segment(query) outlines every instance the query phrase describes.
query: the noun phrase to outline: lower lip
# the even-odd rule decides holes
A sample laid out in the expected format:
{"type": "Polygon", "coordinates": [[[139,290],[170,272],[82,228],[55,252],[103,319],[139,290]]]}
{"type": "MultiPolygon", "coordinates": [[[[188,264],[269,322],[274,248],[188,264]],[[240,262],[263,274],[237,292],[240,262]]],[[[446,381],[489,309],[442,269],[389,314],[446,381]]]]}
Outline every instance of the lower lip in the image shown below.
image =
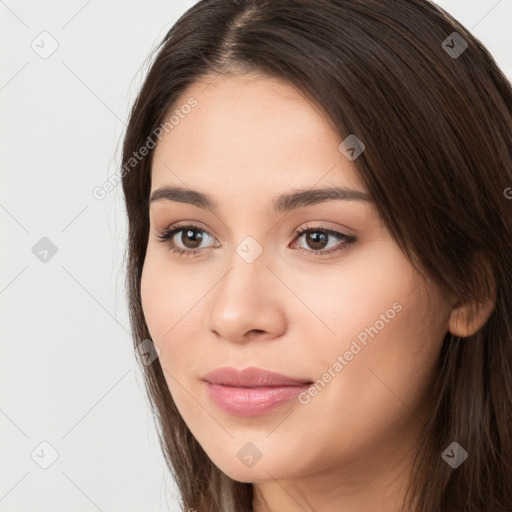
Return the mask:
{"type": "Polygon", "coordinates": [[[312,384],[274,387],[246,388],[238,387],[232,387],[206,382],[207,388],[212,401],[221,409],[233,415],[240,416],[259,416],[270,412],[278,407],[278,406],[290,401],[309,388],[312,384]]]}

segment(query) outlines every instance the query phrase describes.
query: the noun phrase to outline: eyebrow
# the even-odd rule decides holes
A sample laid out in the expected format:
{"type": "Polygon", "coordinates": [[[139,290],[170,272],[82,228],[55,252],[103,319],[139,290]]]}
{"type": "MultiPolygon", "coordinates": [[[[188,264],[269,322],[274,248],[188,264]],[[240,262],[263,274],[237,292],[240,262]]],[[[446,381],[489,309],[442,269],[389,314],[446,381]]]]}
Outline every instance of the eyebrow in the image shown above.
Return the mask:
{"type": "MultiPolygon", "coordinates": [[[[372,201],[370,196],[366,193],[359,191],[343,187],[329,187],[320,189],[300,190],[286,194],[280,195],[273,199],[272,203],[274,212],[281,213],[331,200],[372,201]]],[[[210,195],[194,190],[172,186],[162,186],[152,193],[150,199],[149,204],[163,200],[182,202],[215,212],[219,209],[218,202],[210,195]]]]}

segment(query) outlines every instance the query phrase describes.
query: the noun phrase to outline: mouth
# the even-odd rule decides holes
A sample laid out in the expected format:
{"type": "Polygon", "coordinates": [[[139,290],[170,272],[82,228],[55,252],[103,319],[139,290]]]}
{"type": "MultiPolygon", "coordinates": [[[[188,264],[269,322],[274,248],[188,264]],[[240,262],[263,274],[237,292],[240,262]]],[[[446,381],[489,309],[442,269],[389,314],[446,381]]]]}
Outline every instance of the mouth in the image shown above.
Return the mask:
{"type": "Polygon", "coordinates": [[[250,367],[240,371],[230,367],[223,367],[208,373],[202,379],[205,383],[211,400],[223,411],[236,416],[257,416],[269,413],[281,405],[291,401],[301,393],[307,390],[313,382],[308,379],[296,378],[287,376],[259,368],[250,367]]]}

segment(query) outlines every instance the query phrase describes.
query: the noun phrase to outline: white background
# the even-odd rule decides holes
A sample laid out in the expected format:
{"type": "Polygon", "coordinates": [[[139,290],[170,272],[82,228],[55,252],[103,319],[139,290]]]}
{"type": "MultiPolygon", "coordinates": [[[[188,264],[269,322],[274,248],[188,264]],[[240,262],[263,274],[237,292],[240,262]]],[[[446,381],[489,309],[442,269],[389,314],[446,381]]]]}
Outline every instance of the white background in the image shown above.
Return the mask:
{"type": "MultiPolygon", "coordinates": [[[[0,398],[0,512],[29,511],[177,511],[174,484],[166,473],[132,347],[124,288],[123,257],[126,223],[120,185],[101,202],[93,197],[91,190],[119,171],[122,137],[130,108],[145,73],[148,56],[172,25],[195,1],[111,1],[87,0],[33,2],[10,0],[0,3],[1,64],[0,73],[1,186],[0,191],[0,325],[1,341],[0,374],[2,390],[0,398]],[[32,47],[46,30],[59,46],[49,58],[43,60],[32,47]],[[45,236],[57,247],[57,253],[44,264],[32,253],[32,247],[45,236]],[[50,461],[51,449],[39,444],[46,440],[59,454],[49,469],[43,469],[33,460],[50,461]]],[[[508,77],[512,80],[512,0],[447,0],[438,2],[487,46],[508,77]]],[[[51,39],[45,39],[45,48],[51,48],[51,39]]]]}

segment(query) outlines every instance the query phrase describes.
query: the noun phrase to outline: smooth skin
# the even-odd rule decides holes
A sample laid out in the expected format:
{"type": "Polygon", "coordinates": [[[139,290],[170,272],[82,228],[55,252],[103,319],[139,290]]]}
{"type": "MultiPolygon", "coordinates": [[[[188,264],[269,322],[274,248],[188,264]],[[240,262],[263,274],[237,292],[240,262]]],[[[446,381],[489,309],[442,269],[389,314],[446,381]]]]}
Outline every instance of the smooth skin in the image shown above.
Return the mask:
{"type": "Polygon", "coordinates": [[[151,193],[168,184],[209,194],[219,205],[215,212],[184,202],[164,199],[150,203],[150,230],[141,286],[144,314],[171,393],[183,419],[215,465],[235,480],[255,483],[254,511],[264,512],[263,497],[271,511],[374,512],[398,512],[404,495],[419,430],[430,412],[425,396],[433,379],[443,337],[448,330],[460,336],[469,336],[484,324],[493,309],[491,301],[469,320],[468,305],[460,305],[415,271],[381,221],[372,201],[330,200],[282,213],[272,212],[272,199],[282,194],[331,186],[344,187],[367,193],[353,163],[338,148],[342,140],[322,113],[293,87],[277,79],[253,74],[239,75],[209,75],[183,93],[173,108],[178,109],[192,97],[199,102],[158,142],[153,159],[151,193]],[[359,334],[376,323],[396,302],[403,307],[306,405],[294,399],[266,415],[251,418],[231,416],[212,403],[201,377],[214,368],[255,366],[315,382],[346,352],[359,334]],[[170,251],[171,240],[162,243],[157,235],[179,223],[199,226],[189,237],[186,229],[173,236],[174,247],[198,253],[181,255],[170,251]],[[263,252],[249,264],[236,250],[247,237],[253,237],[263,252]],[[251,468],[245,465],[236,455],[250,441],[263,455],[251,468]],[[324,231],[328,229],[357,238],[351,245],[324,231]],[[293,235],[300,228],[314,229],[298,238],[293,235]],[[327,255],[319,252],[339,247],[343,249],[327,255]]]}

